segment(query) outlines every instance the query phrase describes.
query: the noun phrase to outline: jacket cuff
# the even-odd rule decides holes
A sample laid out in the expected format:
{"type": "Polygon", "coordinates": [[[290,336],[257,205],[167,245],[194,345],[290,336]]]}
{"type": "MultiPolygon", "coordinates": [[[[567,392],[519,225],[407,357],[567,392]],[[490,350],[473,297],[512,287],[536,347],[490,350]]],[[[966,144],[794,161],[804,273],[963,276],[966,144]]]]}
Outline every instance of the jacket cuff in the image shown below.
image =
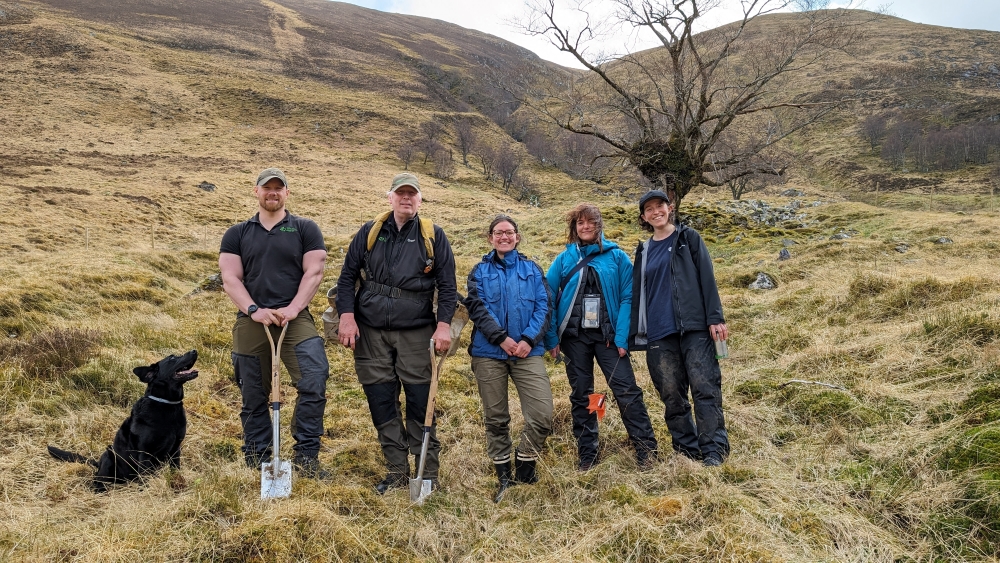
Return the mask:
{"type": "Polygon", "coordinates": [[[505,331],[498,332],[498,336],[490,340],[491,344],[498,345],[505,341],[508,335],[505,331]]]}
{"type": "Polygon", "coordinates": [[[520,339],[521,340],[527,343],[533,348],[537,345],[537,341],[525,335],[522,335],[520,339]]]}

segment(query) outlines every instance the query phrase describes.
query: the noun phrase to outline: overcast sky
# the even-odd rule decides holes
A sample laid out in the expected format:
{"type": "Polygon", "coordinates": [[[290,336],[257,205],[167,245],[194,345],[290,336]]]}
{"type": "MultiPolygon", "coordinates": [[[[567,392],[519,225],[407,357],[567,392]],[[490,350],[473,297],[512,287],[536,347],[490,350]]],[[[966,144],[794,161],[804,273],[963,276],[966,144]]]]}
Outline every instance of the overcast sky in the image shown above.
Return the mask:
{"type": "MultiPolygon", "coordinates": [[[[344,0],[354,4],[382,11],[422,16],[446,21],[501,37],[531,50],[543,58],[567,66],[580,67],[578,63],[568,55],[560,52],[543,40],[526,36],[516,31],[509,21],[523,15],[525,11],[523,0],[344,0]]],[[[888,4],[888,13],[915,22],[956,28],[1000,30],[1000,0],[896,0],[891,2],[883,0],[865,0],[864,8],[874,10],[884,4],[888,4]]],[[[618,36],[609,41],[605,49],[616,52],[631,51],[654,46],[643,38],[618,36]]],[[[713,14],[716,26],[738,19],[739,13],[722,9],[713,14]]],[[[723,0],[723,9],[728,4],[739,4],[734,0],[723,0]]],[[[844,3],[833,0],[831,4],[844,3]]]]}

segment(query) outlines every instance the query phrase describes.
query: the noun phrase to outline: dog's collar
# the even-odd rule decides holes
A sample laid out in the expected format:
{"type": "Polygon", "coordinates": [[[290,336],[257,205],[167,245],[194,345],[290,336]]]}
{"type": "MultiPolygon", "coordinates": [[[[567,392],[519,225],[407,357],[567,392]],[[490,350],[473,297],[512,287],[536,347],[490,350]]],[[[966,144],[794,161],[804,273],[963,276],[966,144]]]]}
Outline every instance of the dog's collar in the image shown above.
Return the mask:
{"type": "Polygon", "coordinates": [[[174,405],[181,404],[184,400],[172,401],[168,400],[157,397],[150,395],[146,395],[146,397],[154,401],[166,404],[174,405]]]}

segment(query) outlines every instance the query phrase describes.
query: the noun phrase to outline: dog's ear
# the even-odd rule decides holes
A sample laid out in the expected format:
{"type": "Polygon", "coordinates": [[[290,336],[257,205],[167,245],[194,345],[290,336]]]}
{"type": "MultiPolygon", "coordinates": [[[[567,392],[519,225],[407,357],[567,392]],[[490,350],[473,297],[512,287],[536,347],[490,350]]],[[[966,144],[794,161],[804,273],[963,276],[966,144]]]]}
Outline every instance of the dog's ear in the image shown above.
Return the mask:
{"type": "Polygon", "coordinates": [[[149,383],[153,380],[158,370],[158,363],[147,366],[142,366],[134,368],[133,372],[142,382],[149,383]]]}

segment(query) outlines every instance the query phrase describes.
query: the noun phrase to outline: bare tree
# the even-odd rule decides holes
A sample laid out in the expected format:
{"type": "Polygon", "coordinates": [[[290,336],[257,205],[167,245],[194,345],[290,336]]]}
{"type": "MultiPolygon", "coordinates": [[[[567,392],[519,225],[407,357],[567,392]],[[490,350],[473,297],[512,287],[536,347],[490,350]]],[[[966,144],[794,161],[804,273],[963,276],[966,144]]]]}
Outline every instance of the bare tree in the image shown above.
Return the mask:
{"type": "Polygon", "coordinates": [[[434,175],[439,178],[444,179],[449,179],[453,177],[455,173],[455,169],[452,151],[440,150],[434,157],[434,162],[435,168],[434,175]]]}
{"type": "Polygon", "coordinates": [[[476,145],[475,155],[479,158],[483,171],[483,175],[487,180],[491,180],[495,177],[498,154],[497,148],[487,142],[480,142],[476,145]]]}
{"type": "Polygon", "coordinates": [[[868,115],[862,122],[860,126],[861,137],[868,142],[871,148],[872,153],[874,153],[879,144],[885,136],[887,127],[887,119],[885,115],[868,115]]]}
{"type": "Polygon", "coordinates": [[[402,145],[397,149],[396,154],[404,164],[404,170],[408,170],[408,166],[412,161],[416,153],[417,149],[414,144],[407,142],[402,145]]]}
{"type": "Polygon", "coordinates": [[[571,55],[591,72],[589,77],[562,88],[545,86],[510,75],[496,77],[520,102],[567,131],[600,138],[610,150],[601,156],[615,158],[636,168],[649,182],[665,190],[677,204],[699,183],[717,187],[740,175],[775,173],[744,164],[791,134],[819,119],[845,100],[824,98],[811,100],[795,97],[794,89],[784,87],[790,76],[817,63],[833,51],[845,51],[863,40],[870,17],[852,10],[823,10],[781,15],[781,33],[767,33],[759,24],[760,16],[794,7],[811,8],[814,2],[805,0],[743,0],[743,18],[732,24],[695,34],[706,13],[720,4],[717,0],[609,0],[613,13],[599,14],[589,9],[600,5],[580,0],[574,3],[580,27],[574,28],[557,8],[556,0],[530,0],[528,16],[520,24],[526,34],[546,37],[554,46],[571,55]],[[653,51],[608,58],[594,52],[592,42],[598,35],[619,29],[652,33],[663,46],[653,51]],[[725,132],[734,125],[749,120],[752,125],[745,128],[743,150],[713,156],[725,132]]]}
{"type": "Polygon", "coordinates": [[[468,156],[475,145],[477,138],[470,118],[460,118],[455,124],[456,141],[461,155],[463,165],[469,168],[468,156]]]}
{"type": "Polygon", "coordinates": [[[430,120],[420,124],[420,129],[424,136],[419,144],[424,155],[423,163],[426,164],[429,159],[433,157],[438,151],[443,149],[443,145],[437,140],[444,131],[444,127],[438,121],[430,120]]]}
{"type": "Polygon", "coordinates": [[[497,152],[496,165],[496,173],[501,181],[502,187],[507,194],[517,178],[519,170],[523,163],[525,157],[506,144],[501,146],[497,152]]]}

